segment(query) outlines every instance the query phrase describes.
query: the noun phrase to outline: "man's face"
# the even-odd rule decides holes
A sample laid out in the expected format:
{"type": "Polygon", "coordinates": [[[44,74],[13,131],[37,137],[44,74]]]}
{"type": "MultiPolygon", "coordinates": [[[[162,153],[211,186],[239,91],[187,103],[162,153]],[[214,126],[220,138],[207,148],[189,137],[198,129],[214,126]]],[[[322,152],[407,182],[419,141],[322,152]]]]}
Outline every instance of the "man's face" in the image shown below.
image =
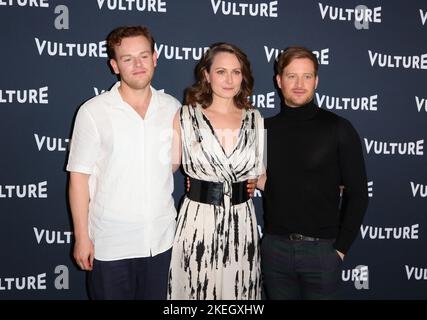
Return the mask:
{"type": "Polygon", "coordinates": [[[149,86],[153,77],[155,67],[157,63],[157,54],[152,52],[149,41],[143,36],[131,37],[123,38],[119,46],[115,46],[115,52],[116,58],[109,61],[115,73],[120,75],[122,83],[135,90],[144,89],[149,86]]]}
{"type": "Polygon", "coordinates": [[[277,75],[276,78],[277,83],[283,95],[286,104],[291,107],[299,107],[309,102],[313,99],[315,90],[318,83],[318,78],[315,74],[315,70],[313,62],[307,58],[299,58],[293,60],[290,64],[285,67],[281,75],[277,75]]]}

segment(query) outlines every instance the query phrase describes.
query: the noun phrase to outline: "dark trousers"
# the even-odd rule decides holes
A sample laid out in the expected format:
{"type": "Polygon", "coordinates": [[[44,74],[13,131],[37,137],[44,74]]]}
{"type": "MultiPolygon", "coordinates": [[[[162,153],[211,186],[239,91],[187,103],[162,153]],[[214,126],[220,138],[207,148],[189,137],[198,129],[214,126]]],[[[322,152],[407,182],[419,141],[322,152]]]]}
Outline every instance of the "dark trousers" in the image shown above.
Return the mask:
{"type": "Polygon", "coordinates": [[[329,239],[314,241],[292,241],[287,239],[283,236],[276,235],[264,234],[261,246],[261,260],[265,293],[267,299],[337,299],[342,267],[342,260],[332,245],[335,240],[329,239]]]}
{"type": "Polygon", "coordinates": [[[127,259],[112,261],[106,261],[94,260],[93,269],[88,275],[88,284],[90,297],[94,300],[132,300],[136,299],[153,300],[165,300],[167,292],[168,273],[171,255],[171,248],[167,251],[152,257],[136,258],[127,259]]]}

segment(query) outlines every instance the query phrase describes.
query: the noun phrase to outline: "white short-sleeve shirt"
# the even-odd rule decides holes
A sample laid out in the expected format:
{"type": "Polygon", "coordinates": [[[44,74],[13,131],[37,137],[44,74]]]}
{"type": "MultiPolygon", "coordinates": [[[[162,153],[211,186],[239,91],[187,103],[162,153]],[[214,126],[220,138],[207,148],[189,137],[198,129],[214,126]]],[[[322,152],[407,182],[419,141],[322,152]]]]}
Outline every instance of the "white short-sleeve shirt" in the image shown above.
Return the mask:
{"type": "Polygon", "coordinates": [[[119,81],[109,91],[93,98],[83,104],[77,114],[71,144],[67,171],[89,174],[89,191],[90,195],[89,212],[89,234],[95,245],[95,258],[104,261],[151,256],[164,252],[172,246],[175,229],[176,211],[172,195],[173,189],[173,178],[171,154],[173,125],[174,115],[181,105],[174,97],[151,88],[152,97],[144,119],[128,104],[123,101],[118,90],[119,81]]]}

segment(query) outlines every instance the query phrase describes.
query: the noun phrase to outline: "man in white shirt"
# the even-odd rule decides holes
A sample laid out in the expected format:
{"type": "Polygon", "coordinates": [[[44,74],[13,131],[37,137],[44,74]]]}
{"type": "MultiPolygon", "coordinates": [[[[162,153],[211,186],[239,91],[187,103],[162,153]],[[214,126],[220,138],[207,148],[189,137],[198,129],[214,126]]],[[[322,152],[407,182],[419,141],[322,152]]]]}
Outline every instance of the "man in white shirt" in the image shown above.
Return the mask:
{"type": "Polygon", "coordinates": [[[89,291],[92,299],[165,299],[171,247],[175,230],[176,212],[172,196],[173,188],[173,178],[171,152],[172,142],[173,118],[180,105],[176,98],[156,90],[150,85],[157,62],[157,55],[154,49],[154,40],[147,28],[136,26],[132,27],[120,27],[112,31],[107,38],[107,47],[111,67],[121,79],[109,91],[91,99],[81,106],[76,118],[67,168],[70,172],[69,195],[75,234],[74,258],[81,269],[89,271],[89,291]]]}

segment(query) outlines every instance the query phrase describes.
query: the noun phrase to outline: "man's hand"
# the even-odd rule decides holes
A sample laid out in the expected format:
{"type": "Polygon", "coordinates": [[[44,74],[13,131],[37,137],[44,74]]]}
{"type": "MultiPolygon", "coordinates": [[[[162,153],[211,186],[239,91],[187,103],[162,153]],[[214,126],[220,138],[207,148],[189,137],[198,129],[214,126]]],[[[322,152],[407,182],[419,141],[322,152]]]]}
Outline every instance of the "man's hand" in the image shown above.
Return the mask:
{"type": "Polygon", "coordinates": [[[247,182],[247,190],[249,197],[251,197],[252,198],[254,194],[255,189],[257,184],[258,179],[249,179],[247,182]]]}
{"type": "Polygon", "coordinates": [[[343,262],[344,259],[345,254],[344,256],[344,254],[337,250],[336,251],[337,253],[343,262]]]}
{"type": "Polygon", "coordinates": [[[93,269],[94,249],[93,243],[89,238],[85,238],[87,239],[76,240],[74,247],[74,250],[73,255],[75,259],[78,266],[83,270],[90,271],[93,269]]]}

